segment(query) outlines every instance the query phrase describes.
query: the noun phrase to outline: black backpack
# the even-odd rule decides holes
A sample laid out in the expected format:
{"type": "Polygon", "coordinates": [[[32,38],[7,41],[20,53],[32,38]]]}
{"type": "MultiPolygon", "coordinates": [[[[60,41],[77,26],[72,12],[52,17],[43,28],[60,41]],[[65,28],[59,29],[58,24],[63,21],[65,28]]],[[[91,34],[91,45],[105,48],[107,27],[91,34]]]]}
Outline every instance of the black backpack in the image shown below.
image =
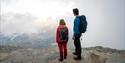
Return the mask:
{"type": "Polygon", "coordinates": [[[79,32],[81,33],[85,33],[87,28],[87,21],[85,16],[84,15],[80,15],[82,16],[79,16],[80,21],[79,26],[79,32]]]}
{"type": "Polygon", "coordinates": [[[61,28],[60,31],[59,36],[61,41],[68,41],[68,28],[64,27],[66,28],[61,28]]]}

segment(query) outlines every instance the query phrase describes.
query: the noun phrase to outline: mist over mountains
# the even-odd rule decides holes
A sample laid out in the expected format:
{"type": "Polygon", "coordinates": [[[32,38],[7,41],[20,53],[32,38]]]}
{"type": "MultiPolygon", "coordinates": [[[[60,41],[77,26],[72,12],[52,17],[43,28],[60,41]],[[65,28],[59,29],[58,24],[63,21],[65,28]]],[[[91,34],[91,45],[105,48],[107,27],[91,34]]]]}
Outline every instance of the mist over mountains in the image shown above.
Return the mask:
{"type": "Polygon", "coordinates": [[[26,33],[20,34],[15,34],[17,33],[14,34],[10,36],[5,36],[1,34],[0,35],[0,45],[7,45],[16,46],[25,47],[29,47],[42,48],[47,47],[53,43],[55,42],[53,35],[52,35],[48,33],[50,35],[48,36],[44,34],[38,34],[32,33],[31,35],[29,34],[24,34],[26,33]]]}
{"type": "MultiPolygon", "coordinates": [[[[59,1],[61,2],[55,1],[57,0],[52,1],[52,5],[56,3],[60,5],[54,5],[54,10],[52,7],[50,11],[53,10],[52,15],[51,13],[47,13],[49,12],[48,9],[51,5],[51,2],[50,5],[46,2],[45,3],[45,7],[48,7],[46,10],[46,8],[44,9],[43,5],[38,5],[36,4],[41,4],[44,2],[39,2],[36,0],[31,1],[31,2],[23,0],[21,0],[18,2],[14,2],[13,0],[13,3],[8,2],[8,0],[4,0],[4,1],[2,4],[2,10],[0,11],[4,11],[0,14],[0,33],[2,34],[1,39],[3,35],[7,39],[9,43],[10,42],[9,39],[13,40],[13,39],[16,40],[18,38],[16,36],[28,35],[35,34],[39,36],[39,35],[43,34],[43,37],[47,36],[46,38],[48,38],[49,35],[53,35],[53,37],[51,37],[52,41],[55,40],[55,35],[56,29],[58,25],[59,20],[57,19],[63,18],[65,19],[70,31],[70,40],[72,40],[73,32],[72,27],[73,29],[73,21],[74,17],[72,13],[72,10],[75,6],[79,8],[80,12],[80,14],[85,14],[87,18],[88,24],[87,32],[82,36],[83,40],[81,41],[82,47],[101,46],[113,48],[118,49],[125,49],[125,38],[124,40],[125,35],[124,30],[125,32],[124,23],[124,2],[123,0],[117,1],[112,0],[109,2],[108,0],[104,1],[91,1],[85,0],[71,1],[68,5],[66,4],[63,6],[61,6],[60,3],[68,3],[67,1],[59,1]],[[59,16],[61,12],[66,14],[59,16]],[[35,1],[36,6],[32,5],[35,1]],[[76,5],[72,7],[72,5],[70,8],[70,4],[74,5],[76,5]],[[39,17],[35,15],[33,14],[39,14],[39,17]],[[26,6],[28,4],[32,4],[28,6],[26,6]],[[8,37],[13,37],[13,38],[9,38],[8,40],[8,37]],[[31,8],[31,6],[33,6],[35,7],[31,8]],[[20,3],[20,1],[24,1],[22,2],[20,3]],[[24,8],[28,8],[27,10],[24,8]],[[60,11],[60,7],[62,11],[60,11]],[[15,36],[16,38],[16,39],[14,39],[15,36]],[[22,7],[21,9],[19,8],[22,7]],[[37,8],[38,10],[35,9],[37,8]],[[19,7],[18,5],[19,3],[19,7]],[[22,6],[23,4],[23,8],[22,6]],[[16,9],[15,7],[16,5],[16,9]],[[32,9],[32,11],[30,10],[32,9]],[[25,3],[25,6],[24,4],[25,3]],[[77,4],[78,3],[80,4],[77,4]],[[58,8],[59,7],[59,10],[58,8]],[[25,12],[22,12],[23,11],[25,12]],[[45,36],[44,35],[45,33],[45,36]]],[[[26,39],[28,42],[33,40],[27,39],[26,39]]],[[[0,42],[1,42],[4,40],[2,39],[0,42]]],[[[38,39],[36,42],[39,41],[38,39]]],[[[24,41],[22,40],[21,40],[19,41],[24,41]]],[[[43,41],[46,39],[42,40],[43,41]]],[[[72,42],[73,44],[73,41],[72,42]]]]}
{"type": "Polygon", "coordinates": [[[31,32],[36,32],[36,28],[34,24],[34,23],[36,19],[37,18],[28,13],[22,14],[17,13],[13,13],[9,12],[11,13],[5,13],[0,15],[1,16],[0,20],[1,26],[0,25],[1,29],[0,27],[0,32],[6,35],[10,35],[14,33],[19,33],[29,32],[33,31],[31,32]]]}
{"type": "MultiPolygon", "coordinates": [[[[8,13],[4,14],[1,14],[0,23],[1,24],[0,27],[0,45],[10,45],[14,46],[29,47],[46,47],[55,43],[56,43],[55,41],[55,37],[56,29],[58,25],[59,20],[57,19],[53,19],[50,17],[49,17],[46,19],[41,18],[37,18],[33,16],[29,13],[22,14],[16,13],[8,13]]],[[[70,37],[72,33],[71,32],[72,30],[69,31],[70,37]]],[[[70,25],[66,25],[69,26],[70,29],[71,27],[70,25]]]]}
{"type": "Polygon", "coordinates": [[[40,29],[42,29],[41,31],[36,28],[35,24],[34,26],[35,20],[36,18],[29,14],[21,14],[7,13],[9,14],[5,14],[1,15],[0,22],[1,20],[0,24],[1,22],[0,33],[0,45],[10,45],[14,46],[29,47],[45,47],[49,45],[54,42],[55,42],[54,36],[55,32],[53,28],[51,27],[47,27],[47,26],[40,29]]]}

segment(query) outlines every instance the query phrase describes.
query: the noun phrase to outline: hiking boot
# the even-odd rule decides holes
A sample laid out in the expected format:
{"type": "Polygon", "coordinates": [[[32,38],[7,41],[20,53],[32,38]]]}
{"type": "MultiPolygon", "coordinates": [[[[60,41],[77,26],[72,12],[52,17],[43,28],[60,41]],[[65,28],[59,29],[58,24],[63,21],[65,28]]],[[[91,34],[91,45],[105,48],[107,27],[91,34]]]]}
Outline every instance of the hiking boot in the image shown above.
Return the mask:
{"type": "Polygon", "coordinates": [[[83,58],[79,57],[74,57],[74,60],[81,60],[83,58]]]}
{"type": "Polygon", "coordinates": [[[66,57],[68,56],[64,56],[64,59],[68,58],[66,57]]]}
{"type": "Polygon", "coordinates": [[[78,54],[74,52],[71,54],[76,55],[78,54]]]}
{"type": "Polygon", "coordinates": [[[62,62],[63,60],[63,58],[59,58],[58,60],[62,62]]]}

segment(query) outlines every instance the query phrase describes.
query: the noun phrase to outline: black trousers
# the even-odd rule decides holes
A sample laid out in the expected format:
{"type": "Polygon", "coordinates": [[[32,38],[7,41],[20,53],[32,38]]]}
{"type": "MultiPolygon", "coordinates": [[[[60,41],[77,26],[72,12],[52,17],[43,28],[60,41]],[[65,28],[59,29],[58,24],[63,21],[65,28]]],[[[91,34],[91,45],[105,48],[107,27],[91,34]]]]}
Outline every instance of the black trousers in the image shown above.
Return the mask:
{"type": "Polygon", "coordinates": [[[81,58],[81,51],[82,53],[81,48],[81,44],[80,40],[81,34],[78,34],[74,36],[76,38],[74,40],[75,52],[79,58],[80,56],[81,58]]]}

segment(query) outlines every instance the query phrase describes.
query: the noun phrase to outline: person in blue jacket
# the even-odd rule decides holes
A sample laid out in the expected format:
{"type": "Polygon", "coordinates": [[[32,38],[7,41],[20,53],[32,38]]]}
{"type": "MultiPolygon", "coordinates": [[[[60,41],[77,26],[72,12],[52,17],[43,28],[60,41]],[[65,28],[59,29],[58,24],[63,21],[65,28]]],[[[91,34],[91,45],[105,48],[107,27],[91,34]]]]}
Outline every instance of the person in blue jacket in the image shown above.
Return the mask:
{"type": "Polygon", "coordinates": [[[76,60],[81,60],[81,44],[80,40],[81,34],[79,30],[79,21],[80,23],[79,14],[79,10],[76,8],[74,8],[73,11],[74,16],[75,16],[74,22],[73,33],[74,31],[73,37],[75,49],[75,52],[72,53],[75,55],[77,56],[73,58],[76,60]]]}

